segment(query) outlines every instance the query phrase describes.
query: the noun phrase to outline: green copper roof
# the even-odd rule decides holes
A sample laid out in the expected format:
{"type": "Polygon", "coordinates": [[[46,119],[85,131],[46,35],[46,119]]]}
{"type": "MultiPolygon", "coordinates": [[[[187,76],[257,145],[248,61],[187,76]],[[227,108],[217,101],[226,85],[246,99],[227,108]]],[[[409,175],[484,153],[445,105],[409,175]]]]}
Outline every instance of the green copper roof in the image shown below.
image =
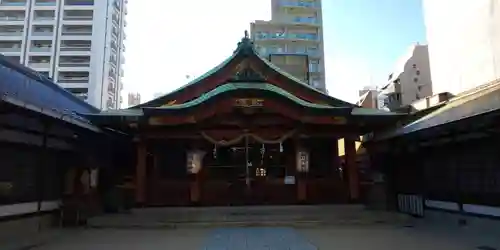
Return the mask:
{"type": "Polygon", "coordinates": [[[218,87],[213,90],[208,92],[193,100],[188,102],[176,105],[164,106],[154,109],[176,110],[190,108],[199,105],[216,96],[229,92],[240,90],[260,90],[275,94],[294,102],[299,105],[309,108],[318,109],[339,109],[339,107],[334,107],[329,105],[317,104],[307,102],[284,90],[274,85],[266,83],[257,83],[253,82],[247,83],[239,83],[228,83],[218,87]]]}

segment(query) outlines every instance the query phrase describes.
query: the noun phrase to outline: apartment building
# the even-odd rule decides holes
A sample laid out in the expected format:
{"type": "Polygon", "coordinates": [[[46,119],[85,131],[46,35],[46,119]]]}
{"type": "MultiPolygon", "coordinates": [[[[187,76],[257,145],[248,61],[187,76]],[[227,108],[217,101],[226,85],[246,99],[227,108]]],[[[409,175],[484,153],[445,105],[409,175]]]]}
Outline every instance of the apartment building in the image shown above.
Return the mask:
{"type": "Polygon", "coordinates": [[[500,0],[476,0],[472,1],[442,0],[423,0],[423,7],[427,39],[429,46],[430,61],[432,72],[432,77],[435,93],[448,92],[455,94],[471,89],[500,78],[500,0]],[[442,13],[446,9],[446,16],[442,13]]]}
{"type": "Polygon", "coordinates": [[[141,97],[140,93],[129,93],[128,96],[128,107],[130,107],[138,105],[141,103],[141,97]]]}
{"type": "Polygon", "coordinates": [[[393,72],[388,77],[388,81],[380,90],[378,97],[378,107],[382,109],[394,110],[411,104],[416,101],[432,95],[432,87],[431,72],[429,62],[428,46],[416,44],[411,46],[408,50],[398,61],[393,72]]]}
{"type": "Polygon", "coordinates": [[[0,0],[0,52],[12,59],[50,77],[60,85],[99,109],[114,109],[119,107],[121,100],[120,93],[122,89],[121,78],[123,74],[124,53],[125,49],[123,42],[126,37],[124,32],[127,0],[0,0]]]}
{"type": "Polygon", "coordinates": [[[256,21],[251,24],[251,36],[255,43],[257,49],[262,56],[266,58],[285,71],[309,84],[313,87],[326,93],[325,80],[324,51],[322,17],[321,0],[271,0],[272,16],[271,21],[256,21]]]}

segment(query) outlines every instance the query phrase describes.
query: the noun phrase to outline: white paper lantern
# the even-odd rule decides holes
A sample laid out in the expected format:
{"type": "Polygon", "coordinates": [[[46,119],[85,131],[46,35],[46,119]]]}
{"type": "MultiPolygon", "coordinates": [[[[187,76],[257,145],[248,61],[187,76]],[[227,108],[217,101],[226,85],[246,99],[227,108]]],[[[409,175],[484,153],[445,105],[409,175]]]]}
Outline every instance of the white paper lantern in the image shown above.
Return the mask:
{"type": "Polygon", "coordinates": [[[304,150],[299,150],[298,152],[297,150],[296,157],[297,171],[300,172],[308,172],[309,168],[309,152],[308,152],[304,150]]]}
{"type": "Polygon", "coordinates": [[[196,174],[201,170],[203,158],[206,153],[206,152],[199,150],[192,150],[194,151],[189,151],[187,154],[187,172],[192,174],[196,174]]]}

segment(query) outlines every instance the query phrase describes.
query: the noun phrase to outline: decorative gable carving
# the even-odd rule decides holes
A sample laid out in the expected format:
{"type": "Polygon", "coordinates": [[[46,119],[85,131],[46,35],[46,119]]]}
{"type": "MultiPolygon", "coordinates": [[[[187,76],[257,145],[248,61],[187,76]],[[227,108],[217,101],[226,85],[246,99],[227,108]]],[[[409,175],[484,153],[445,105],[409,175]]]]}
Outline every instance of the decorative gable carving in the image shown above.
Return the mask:
{"type": "Polygon", "coordinates": [[[252,68],[250,63],[246,62],[243,62],[237,66],[232,77],[229,79],[230,81],[245,82],[265,82],[266,78],[259,72],[252,68]]]}

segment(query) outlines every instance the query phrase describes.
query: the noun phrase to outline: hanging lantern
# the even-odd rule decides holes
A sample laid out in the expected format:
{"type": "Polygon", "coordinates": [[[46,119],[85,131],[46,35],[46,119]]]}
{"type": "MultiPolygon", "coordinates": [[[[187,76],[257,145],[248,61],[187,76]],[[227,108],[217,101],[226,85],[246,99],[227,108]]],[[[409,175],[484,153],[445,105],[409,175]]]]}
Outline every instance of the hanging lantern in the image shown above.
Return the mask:
{"type": "Polygon", "coordinates": [[[300,172],[308,172],[309,168],[309,152],[306,151],[302,149],[302,150],[297,151],[296,156],[297,171],[300,172]]]}
{"type": "Polygon", "coordinates": [[[196,174],[201,170],[202,166],[202,161],[205,154],[205,152],[200,150],[192,150],[194,151],[189,151],[187,154],[187,172],[192,174],[196,174]]]}
{"type": "Polygon", "coordinates": [[[260,150],[260,151],[262,157],[265,153],[265,144],[262,144],[262,146],[260,150]]]}
{"type": "Polygon", "coordinates": [[[279,152],[282,153],[283,151],[283,146],[281,141],[279,144],[279,152]]]}
{"type": "Polygon", "coordinates": [[[216,159],[217,159],[217,146],[218,145],[214,144],[213,153],[213,158],[216,159]]]}

